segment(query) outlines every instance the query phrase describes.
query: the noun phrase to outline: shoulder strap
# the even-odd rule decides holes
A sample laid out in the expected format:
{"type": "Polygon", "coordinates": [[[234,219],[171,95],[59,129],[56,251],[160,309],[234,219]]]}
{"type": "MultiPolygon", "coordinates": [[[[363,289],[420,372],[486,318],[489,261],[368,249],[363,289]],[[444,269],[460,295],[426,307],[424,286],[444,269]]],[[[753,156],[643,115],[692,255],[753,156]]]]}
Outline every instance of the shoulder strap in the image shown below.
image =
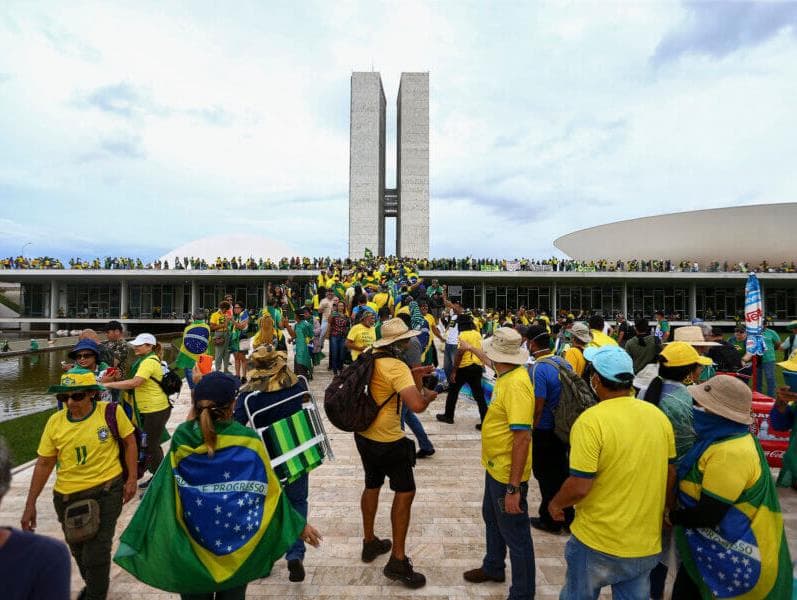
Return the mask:
{"type": "Polygon", "coordinates": [[[114,438],[118,441],[120,441],[116,411],[118,404],[114,402],[109,402],[105,408],[105,419],[108,426],[114,438]]]}

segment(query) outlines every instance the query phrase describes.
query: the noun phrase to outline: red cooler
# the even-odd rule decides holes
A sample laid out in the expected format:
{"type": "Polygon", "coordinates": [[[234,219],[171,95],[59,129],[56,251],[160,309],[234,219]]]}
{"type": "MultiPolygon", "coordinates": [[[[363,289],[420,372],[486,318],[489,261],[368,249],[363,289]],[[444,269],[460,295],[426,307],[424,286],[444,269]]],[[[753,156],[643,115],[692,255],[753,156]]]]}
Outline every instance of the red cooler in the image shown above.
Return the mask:
{"type": "Polygon", "coordinates": [[[758,392],[753,392],[752,412],[754,420],[750,427],[751,432],[758,438],[770,467],[782,468],[782,458],[788,447],[790,433],[771,429],[769,421],[769,413],[774,403],[774,399],[758,392]]]}

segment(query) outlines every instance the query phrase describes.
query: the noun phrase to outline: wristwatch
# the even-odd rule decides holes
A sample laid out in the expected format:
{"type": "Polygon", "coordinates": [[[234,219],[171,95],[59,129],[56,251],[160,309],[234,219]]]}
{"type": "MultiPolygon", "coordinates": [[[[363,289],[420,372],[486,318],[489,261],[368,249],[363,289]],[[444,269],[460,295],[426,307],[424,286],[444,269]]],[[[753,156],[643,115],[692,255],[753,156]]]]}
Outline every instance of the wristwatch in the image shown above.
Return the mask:
{"type": "Polygon", "coordinates": [[[506,485],[506,494],[512,495],[518,493],[520,490],[520,488],[515,486],[510,483],[506,485]]]}

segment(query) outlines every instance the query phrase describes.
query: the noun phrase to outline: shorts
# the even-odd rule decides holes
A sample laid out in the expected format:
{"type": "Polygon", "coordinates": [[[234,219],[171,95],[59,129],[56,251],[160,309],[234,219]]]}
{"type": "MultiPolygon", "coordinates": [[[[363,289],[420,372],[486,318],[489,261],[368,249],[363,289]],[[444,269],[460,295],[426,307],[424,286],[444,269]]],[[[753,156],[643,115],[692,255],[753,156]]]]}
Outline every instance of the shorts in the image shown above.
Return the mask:
{"type": "Polygon", "coordinates": [[[386,475],[390,481],[390,489],[396,492],[414,492],[416,488],[413,473],[416,458],[415,443],[410,439],[405,437],[394,442],[377,442],[355,434],[355,441],[365,472],[365,489],[373,489],[380,488],[383,484],[386,475]]]}

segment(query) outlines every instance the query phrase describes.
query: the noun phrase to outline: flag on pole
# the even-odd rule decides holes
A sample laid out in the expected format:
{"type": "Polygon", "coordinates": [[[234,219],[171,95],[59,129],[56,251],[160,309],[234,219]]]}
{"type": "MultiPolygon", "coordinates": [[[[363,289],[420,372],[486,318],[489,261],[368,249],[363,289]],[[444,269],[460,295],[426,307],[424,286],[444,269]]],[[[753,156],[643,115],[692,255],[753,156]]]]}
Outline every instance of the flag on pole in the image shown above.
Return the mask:
{"type": "Polygon", "coordinates": [[[754,273],[750,273],[745,288],[745,324],[747,337],[746,342],[746,351],[752,355],[763,355],[765,351],[765,343],[763,338],[764,322],[764,318],[760,285],[756,276],[754,273]]]}
{"type": "Polygon", "coordinates": [[[306,521],[295,511],[282,491],[262,441],[254,431],[236,422],[217,424],[217,448],[213,457],[209,456],[197,421],[189,421],[179,426],[174,434],[169,454],[159,468],[129,525],[122,534],[114,561],[142,582],[159,589],[176,593],[202,594],[240,586],[269,574],[273,565],[298,538],[306,521]]]}

